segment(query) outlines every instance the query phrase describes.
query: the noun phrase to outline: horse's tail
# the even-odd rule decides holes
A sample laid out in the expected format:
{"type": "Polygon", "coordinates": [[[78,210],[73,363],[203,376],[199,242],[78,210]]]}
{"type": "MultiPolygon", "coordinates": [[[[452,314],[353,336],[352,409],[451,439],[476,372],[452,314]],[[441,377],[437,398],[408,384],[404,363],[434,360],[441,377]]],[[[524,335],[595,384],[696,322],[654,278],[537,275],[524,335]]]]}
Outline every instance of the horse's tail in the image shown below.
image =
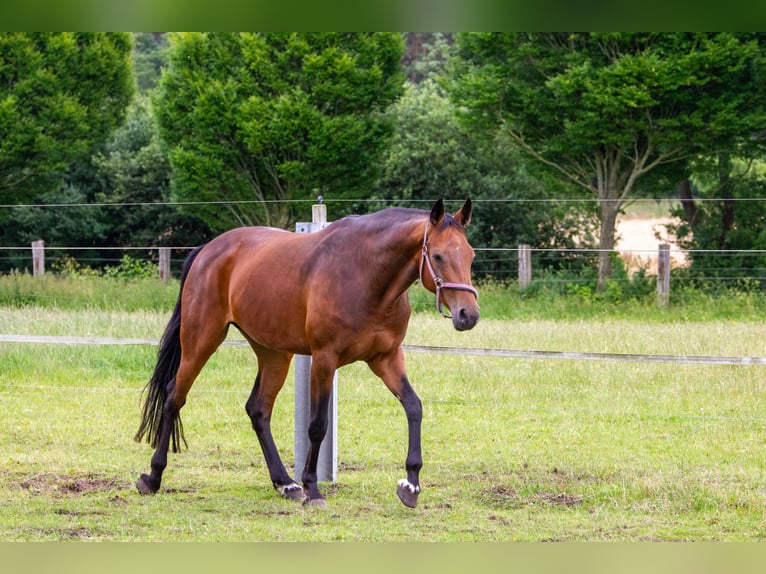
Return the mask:
{"type": "MultiPolygon", "coordinates": [[[[157,447],[164,416],[164,407],[169,391],[173,388],[181,357],[180,331],[181,319],[181,301],[185,281],[193,262],[204,245],[194,249],[187,257],[183,267],[178,298],[173,313],[160,341],[155,369],[151,378],[144,389],[145,399],[140,426],[134,438],[139,443],[146,437],[146,442],[155,448],[157,447]]],[[[176,415],[171,436],[173,452],[179,452],[181,440],[186,445],[182,424],[180,416],[176,415]]]]}

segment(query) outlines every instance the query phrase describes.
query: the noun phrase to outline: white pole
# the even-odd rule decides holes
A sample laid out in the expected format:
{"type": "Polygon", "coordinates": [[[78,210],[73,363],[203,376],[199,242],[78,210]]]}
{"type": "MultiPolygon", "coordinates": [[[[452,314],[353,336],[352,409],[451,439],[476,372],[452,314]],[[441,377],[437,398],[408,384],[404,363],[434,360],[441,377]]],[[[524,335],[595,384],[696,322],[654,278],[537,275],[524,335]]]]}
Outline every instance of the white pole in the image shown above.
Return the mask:
{"type": "Polygon", "coordinates": [[[45,271],[45,245],[43,240],[32,241],[33,267],[33,277],[41,278],[44,277],[45,271]]]}
{"type": "Polygon", "coordinates": [[[669,306],[670,290],[670,273],[671,269],[670,252],[670,246],[667,244],[659,244],[658,259],[657,287],[658,301],[659,305],[665,307],[669,306]]]}
{"type": "MultiPolygon", "coordinates": [[[[308,429],[310,418],[310,388],[311,356],[305,355],[296,355],[294,359],[295,381],[295,479],[300,481],[308,454],[310,443],[308,436],[308,429]]],[[[333,374],[333,382],[328,411],[328,429],[320,448],[317,470],[317,478],[318,482],[337,481],[337,372],[333,374]]],[[[312,222],[296,222],[296,233],[310,233],[318,231],[329,225],[326,218],[326,205],[322,204],[319,198],[320,203],[312,206],[312,222]]]]}

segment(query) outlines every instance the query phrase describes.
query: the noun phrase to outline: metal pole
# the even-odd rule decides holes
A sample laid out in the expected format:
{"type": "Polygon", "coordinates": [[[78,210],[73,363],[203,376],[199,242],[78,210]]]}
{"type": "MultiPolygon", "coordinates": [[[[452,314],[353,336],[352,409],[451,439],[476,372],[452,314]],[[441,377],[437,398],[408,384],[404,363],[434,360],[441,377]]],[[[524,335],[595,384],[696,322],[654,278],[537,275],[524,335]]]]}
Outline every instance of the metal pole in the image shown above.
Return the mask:
{"type": "Polygon", "coordinates": [[[659,245],[658,260],[657,285],[658,305],[665,307],[669,305],[670,291],[670,272],[671,268],[670,253],[670,247],[667,243],[659,245]]]}
{"type": "Polygon", "coordinates": [[[40,278],[44,277],[45,271],[45,244],[43,240],[32,241],[33,267],[33,277],[40,278]]]}
{"type": "MultiPolygon", "coordinates": [[[[305,355],[296,355],[294,359],[295,381],[295,479],[300,481],[308,454],[310,443],[308,436],[308,429],[310,418],[310,396],[311,356],[305,355]]],[[[319,482],[337,481],[337,371],[333,376],[333,381],[330,402],[328,408],[328,429],[320,448],[317,470],[317,478],[319,482]]],[[[312,206],[312,222],[296,222],[296,233],[310,233],[318,231],[329,225],[326,219],[326,205],[322,204],[320,196],[319,203],[312,206]]]]}

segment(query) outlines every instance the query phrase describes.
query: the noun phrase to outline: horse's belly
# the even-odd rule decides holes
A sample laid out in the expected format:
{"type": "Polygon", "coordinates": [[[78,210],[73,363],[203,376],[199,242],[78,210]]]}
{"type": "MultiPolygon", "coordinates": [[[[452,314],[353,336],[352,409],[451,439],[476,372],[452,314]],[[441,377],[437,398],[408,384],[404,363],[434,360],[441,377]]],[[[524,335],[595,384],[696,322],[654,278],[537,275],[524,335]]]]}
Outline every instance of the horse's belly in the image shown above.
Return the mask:
{"type": "Polygon", "coordinates": [[[283,298],[268,296],[262,293],[247,299],[247,304],[241,309],[233,309],[233,321],[246,336],[262,347],[283,351],[302,354],[310,354],[309,345],[306,334],[305,323],[305,315],[301,310],[300,304],[296,302],[291,303],[289,297],[283,298]]]}

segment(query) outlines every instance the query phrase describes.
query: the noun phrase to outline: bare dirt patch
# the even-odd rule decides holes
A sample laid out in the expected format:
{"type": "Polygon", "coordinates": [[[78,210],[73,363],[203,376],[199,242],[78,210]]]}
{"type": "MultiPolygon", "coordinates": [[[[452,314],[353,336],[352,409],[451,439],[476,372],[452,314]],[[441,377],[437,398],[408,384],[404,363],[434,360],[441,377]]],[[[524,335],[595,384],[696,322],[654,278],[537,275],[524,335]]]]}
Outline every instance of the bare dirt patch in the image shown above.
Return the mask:
{"type": "Polygon", "coordinates": [[[43,495],[76,496],[96,492],[108,492],[125,489],[127,485],[113,477],[106,477],[94,475],[78,476],[48,473],[43,473],[26,478],[18,483],[20,487],[35,495],[43,495]]]}
{"type": "Polygon", "coordinates": [[[665,243],[670,245],[671,266],[683,266],[687,260],[686,255],[669,236],[665,226],[671,223],[678,223],[677,219],[669,217],[649,218],[640,218],[624,217],[618,221],[616,230],[617,238],[616,249],[626,263],[629,270],[634,271],[640,268],[645,268],[649,274],[656,274],[659,245],[665,243]]]}

